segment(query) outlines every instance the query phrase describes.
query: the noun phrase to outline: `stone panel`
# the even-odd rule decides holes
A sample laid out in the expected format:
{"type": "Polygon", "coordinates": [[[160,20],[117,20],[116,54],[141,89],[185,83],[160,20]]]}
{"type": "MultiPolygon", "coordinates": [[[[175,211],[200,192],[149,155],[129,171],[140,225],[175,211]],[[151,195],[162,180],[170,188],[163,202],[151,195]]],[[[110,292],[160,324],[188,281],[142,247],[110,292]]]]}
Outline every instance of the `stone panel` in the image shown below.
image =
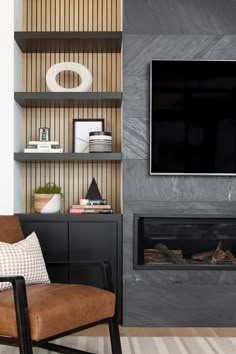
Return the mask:
{"type": "Polygon", "coordinates": [[[124,31],[130,33],[148,33],[171,34],[175,33],[182,34],[223,34],[236,33],[236,24],[235,20],[236,16],[236,4],[234,0],[177,0],[124,0],[124,31]]]}
{"type": "Polygon", "coordinates": [[[149,155],[149,119],[138,119],[134,118],[132,119],[128,119],[124,120],[123,132],[123,136],[124,148],[123,155],[125,159],[147,159],[149,155]]]}
{"type": "Polygon", "coordinates": [[[181,201],[209,201],[236,201],[236,181],[235,177],[229,176],[222,176],[218,177],[214,176],[193,176],[161,175],[158,176],[149,174],[149,160],[129,160],[125,159],[123,164],[124,176],[124,202],[135,201],[170,201],[174,202],[181,201]]]}
{"type": "Polygon", "coordinates": [[[235,286],[187,286],[183,287],[176,284],[174,287],[168,287],[164,283],[159,286],[156,282],[151,284],[136,278],[135,284],[124,284],[127,290],[125,295],[126,299],[124,303],[124,322],[125,326],[140,326],[146,326],[169,327],[210,327],[235,326],[236,320],[236,314],[232,309],[235,301],[236,291],[235,286]]]}

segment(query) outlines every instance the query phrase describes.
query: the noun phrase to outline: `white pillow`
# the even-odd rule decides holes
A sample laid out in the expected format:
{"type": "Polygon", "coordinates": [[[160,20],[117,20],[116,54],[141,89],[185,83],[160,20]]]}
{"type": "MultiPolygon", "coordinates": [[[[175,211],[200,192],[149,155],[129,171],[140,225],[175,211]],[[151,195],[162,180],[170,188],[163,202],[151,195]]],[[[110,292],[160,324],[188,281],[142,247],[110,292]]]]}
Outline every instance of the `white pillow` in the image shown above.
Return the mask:
{"type": "MultiPolygon", "coordinates": [[[[9,276],[15,276],[19,275],[24,277],[26,284],[50,283],[39,241],[34,231],[33,233],[23,240],[13,244],[6,243],[4,242],[0,242],[0,277],[9,276]]],[[[11,283],[5,282],[0,284],[0,291],[6,289],[11,288],[11,283]]]]}

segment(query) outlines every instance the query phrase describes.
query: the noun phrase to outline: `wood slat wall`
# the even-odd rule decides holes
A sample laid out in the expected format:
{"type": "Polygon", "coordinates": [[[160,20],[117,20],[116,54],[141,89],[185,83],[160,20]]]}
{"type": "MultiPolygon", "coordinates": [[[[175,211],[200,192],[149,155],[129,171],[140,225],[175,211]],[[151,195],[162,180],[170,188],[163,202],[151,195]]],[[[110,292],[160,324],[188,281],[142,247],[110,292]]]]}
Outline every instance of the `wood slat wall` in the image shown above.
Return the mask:
{"type": "Polygon", "coordinates": [[[23,14],[24,31],[106,31],[121,31],[121,0],[24,0],[23,4],[24,8],[23,14]]]}
{"type": "Polygon", "coordinates": [[[79,199],[85,197],[93,176],[96,180],[100,191],[103,198],[106,198],[115,212],[120,212],[120,200],[121,166],[119,162],[111,161],[99,162],[101,161],[63,162],[55,162],[29,162],[23,163],[23,186],[24,202],[23,209],[25,213],[29,213],[34,212],[33,207],[32,191],[37,187],[49,181],[53,181],[62,187],[62,192],[64,195],[62,208],[62,212],[68,212],[68,211],[72,204],[79,204],[79,199]]]}
{"type": "MultiPolygon", "coordinates": [[[[23,91],[32,92],[36,91],[41,92],[48,91],[46,84],[46,73],[51,66],[57,63],[70,61],[74,62],[78,62],[86,66],[92,74],[93,79],[93,83],[90,91],[93,92],[99,91],[100,92],[104,92],[108,91],[117,92],[121,91],[121,53],[113,52],[93,52],[91,49],[91,52],[69,53],[31,53],[23,54],[23,91]]],[[[78,86],[79,82],[79,76],[71,72],[65,72],[58,74],[58,83],[66,88],[78,86]]]]}
{"type": "MultiPolygon", "coordinates": [[[[62,186],[64,197],[62,211],[67,212],[72,204],[77,204],[80,198],[84,198],[93,176],[96,180],[103,198],[107,198],[115,212],[121,212],[121,167],[119,162],[110,162],[106,161],[100,162],[53,162],[31,162],[23,163],[23,212],[29,213],[33,212],[32,193],[34,188],[49,181],[54,182],[62,186]]],[[[24,31],[121,31],[121,4],[119,0],[24,0],[24,31]]],[[[112,132],[112,152],[121,152],[121,109],[114,107],[100,107],[95,103],[87,104],[83,103],[74,108],[31,108],[23,109],[23,130],[22,149],[26,146],[29,140],[38,140],[39,127],[46,126],[50,128],[51,140],[58,140],[66,152],[73,152],[73,118],[83,119],[90,118],[94,119],[103,118],[105,122],[105,129],[112,132]]],[[[121,53],[117,53],[116,50],[109,52],[95,51],[91,48],[88,53],[84,51],[72,53],[31,53],[23,54],[23,85],[22,90],[28,92],[47,92],[46,81],[46,73],[50,66],[56,63],[67,61],[79,62],[87,66],[92,73],[93,81],[91,92],[121,91],[121,53]]],[[[69,72],[64,72],[58,76],[58,83],[66,87],[73,87],[79,84],[79,76],[69,72]]]]}
{"type": "Polygon", "coordinates": [[[94,105],[87,105],[83,107],[73,108],[29,108],[23,109],[23,131],[22,150],[28,144],[29,140],[39,140],[39,127],[50,127],[50,139],[59,141],[65,152],[73,152],[73,119],[100,119],[100,118],[104,119],[105,130],[112,132],[112,152],[121,152],[121,138],[120,115],[120,108],[116,108],[104,107],[106,108],[97,107],[94,105]]]}

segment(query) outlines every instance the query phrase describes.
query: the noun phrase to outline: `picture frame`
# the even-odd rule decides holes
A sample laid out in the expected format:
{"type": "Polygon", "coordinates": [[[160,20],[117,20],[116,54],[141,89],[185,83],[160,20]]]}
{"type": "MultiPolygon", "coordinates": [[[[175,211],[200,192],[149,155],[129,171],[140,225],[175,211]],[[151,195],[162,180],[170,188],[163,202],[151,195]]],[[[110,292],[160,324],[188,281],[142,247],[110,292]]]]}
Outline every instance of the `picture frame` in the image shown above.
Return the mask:
{"type": "Polygon", "coordinates": [[[46,127],[40,127],[39,130],[39,140],[42,141],[49,141],[50,139],[50,128],[46,127]]]}
{"type": "Polygon", "coordinates": [[[89,153],[89,133],[93,131],[103,131],[104,129],[104,119],[73,119],[73,151],[76,153],[89,153]]]}

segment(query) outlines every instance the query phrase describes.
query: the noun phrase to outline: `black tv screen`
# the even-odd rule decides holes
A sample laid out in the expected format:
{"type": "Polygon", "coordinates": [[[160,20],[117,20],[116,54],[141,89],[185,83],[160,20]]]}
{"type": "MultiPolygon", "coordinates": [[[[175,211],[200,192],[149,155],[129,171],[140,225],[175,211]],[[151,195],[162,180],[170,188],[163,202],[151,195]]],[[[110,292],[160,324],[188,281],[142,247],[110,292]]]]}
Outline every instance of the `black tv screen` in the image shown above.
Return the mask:
{"type": "Polygon", "coordinates": [[[150,119],[150,174],[236,174],[236,61],[203,61],[193,60],[189,61],[169,60],[153,60],[151,64],[150,119]]]}

